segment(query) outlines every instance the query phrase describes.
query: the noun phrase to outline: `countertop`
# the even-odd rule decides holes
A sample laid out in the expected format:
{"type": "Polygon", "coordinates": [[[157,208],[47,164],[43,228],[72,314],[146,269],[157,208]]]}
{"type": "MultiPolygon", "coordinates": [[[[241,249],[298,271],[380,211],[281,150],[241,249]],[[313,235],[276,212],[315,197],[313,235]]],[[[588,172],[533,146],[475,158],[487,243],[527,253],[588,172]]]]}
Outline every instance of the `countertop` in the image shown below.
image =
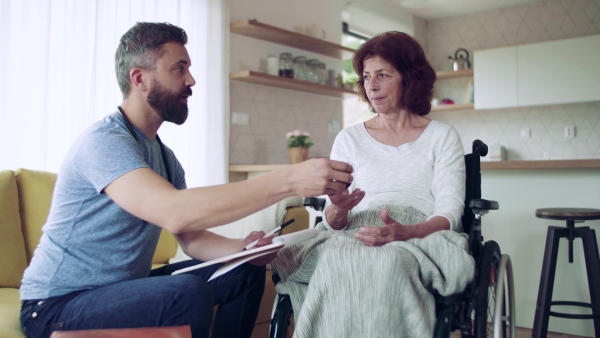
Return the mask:
{"type": "MultiPolygon", "coordinates": [[[[523,170],[532,169],[600,169],[600,159],[586,159],[582,160],[547,160],[525,161],[501,161],[493,162],[481,161],[481,170],[494,170],[517,169],[523,170]]],[[[271,171],[281,169],[290,165],[288,164],[259,164],[257,165],[244,164],[240,165],[229,165],[229,172],[237,172],[242,173],[271,171]]]]}

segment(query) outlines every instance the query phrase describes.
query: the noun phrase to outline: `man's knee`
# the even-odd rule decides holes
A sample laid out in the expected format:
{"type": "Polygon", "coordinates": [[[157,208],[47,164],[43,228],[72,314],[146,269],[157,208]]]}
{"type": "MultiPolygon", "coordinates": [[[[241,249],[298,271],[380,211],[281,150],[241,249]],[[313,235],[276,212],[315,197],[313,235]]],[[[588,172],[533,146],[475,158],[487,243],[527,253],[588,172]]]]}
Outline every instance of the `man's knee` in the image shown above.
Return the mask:
{"type": "Polygon", "coordinates": [[[248,283],[252,286],[264,289],[264,287],[266,276],[266,266],[257,266],[250,264],[245,264],[245,270],[247,278],[248,283]]]}
{"type": "Polygon", "coordinates": [[[171,276],[164,282],[171,284],[174,294],[174,296],[180,304],[189,311],[196,312],[212,312],[214,301],[213,293],[207,282],[193,275],[180,274],[182,275],[171,276]]]}

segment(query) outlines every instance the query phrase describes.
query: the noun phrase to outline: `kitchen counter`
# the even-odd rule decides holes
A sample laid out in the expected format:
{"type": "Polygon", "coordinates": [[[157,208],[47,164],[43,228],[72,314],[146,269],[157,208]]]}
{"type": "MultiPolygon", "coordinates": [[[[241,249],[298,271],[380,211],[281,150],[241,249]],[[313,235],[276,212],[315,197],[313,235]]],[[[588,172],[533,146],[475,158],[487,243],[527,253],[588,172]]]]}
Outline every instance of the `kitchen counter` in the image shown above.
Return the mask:
{"type": "Polygon", "coordinates": [[[265,164],[259,165],[244,164],[240,165],[229,165],[229,172],[236,172],[240,173],[249,172],[259,172],[272,171],[284,168],[291,164],[265,164]]]}
{"type": "MultiPolygon", "coordinates": [[[[493,162],[481,161],[481,170],[507,170],[547,169],[600,169],[600,159],[586,159],[582,160],[547,160],[525,161],[501,161],[493,162]]],[[[287,167],[290,164],[262,164],[258,165],[229,165],[229,172],[238,175],[247,175],[248,173],[273,171],[287,167]]]]}
{"type": "Polygon", "coordinates": [[[583,159],[581,160],[542,160],[520,161],[501,161],[493,162],[481,161],[481,169],[484,170],[518,169],[600,169],[600,159],[583,159]]]}

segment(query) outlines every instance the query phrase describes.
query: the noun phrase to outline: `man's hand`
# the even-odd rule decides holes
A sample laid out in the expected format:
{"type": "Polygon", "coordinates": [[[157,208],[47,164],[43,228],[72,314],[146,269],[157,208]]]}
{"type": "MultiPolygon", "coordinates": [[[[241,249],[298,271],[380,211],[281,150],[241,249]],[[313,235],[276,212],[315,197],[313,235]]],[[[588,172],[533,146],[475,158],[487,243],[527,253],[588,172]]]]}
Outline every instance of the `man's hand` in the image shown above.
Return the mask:
{"type": "Polygon", "coordinates": [[[304,197],[310,197],[333,193],[340,192],[346,189],[348,185],[352,182],[353,178],[351,174],[353,170],[352,166],[344,162],[322,158],[318,159],[311,159],[297,164],[292,167],[293,172],[289,174],[290,183],[292,184],[292,188],[296,195],[304,197]]]}
{"type": "MultiPolygon", "coordinates": [[[[252,231],[244,240],[244,247],[248,245],[256,240],[259,240],[257,244],[253,248],[264,246],[272,243],[272,239],[277,235],[272,235],[268,237],[262,238],[266,233],[263,231],[252,231]]],[[[248,262],[254,265],[259,266],[265,265],[271,262],[277,255],[277,251],[260,257],[259,257],[248,262]]]]}
{"type": "Polygon", "coordinates": [[[387,209],[383,208],[380,213],[380,217],[384,223],[384,226],[379,227],[367,226],[361,228],[354,236],[368,246],[380,246],[396,240],[407,240],[416,237],[415,229],[415,225],[403,225],[390,217],[387,209]]]}

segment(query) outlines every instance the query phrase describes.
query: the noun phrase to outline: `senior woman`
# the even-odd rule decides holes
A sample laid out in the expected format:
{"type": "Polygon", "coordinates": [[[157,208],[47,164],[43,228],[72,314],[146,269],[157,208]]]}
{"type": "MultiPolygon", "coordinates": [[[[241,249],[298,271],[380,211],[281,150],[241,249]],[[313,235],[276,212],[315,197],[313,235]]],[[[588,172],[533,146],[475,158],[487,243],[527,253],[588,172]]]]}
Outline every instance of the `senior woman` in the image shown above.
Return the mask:
{"type": "Polygon", "coordinates": [[[332,159],[349,161],[353,166],[355,180],[351,188],[357,187],[351,194],[347,191],[329,196],[331,203],[325,210],[325,223],[333,229],[344,229],[348,224],[348,212],[357,206],[358,211],[389,202],[396,204],[413,206],[429,217],[425,221],[408,226],[394,221],[383,208],[381,216],[385,226],[376,228],[364,227],[355,236],[367,245],[381,245],[392,241],[423,237],[440,230],[461,230],[460,220],[464,206],[465,175],[463,147],[459,136],[453,127],[424,117],[430,112],[433,87],[436,77],[419,44],[407,34],[398,32],[388,32],[366,42],[354,56],[353,65],[360,78],[358,82],[359,94],[369,105],[370,110],[378,115],[369,120],[345,129],[336,138],[331,155],[332,159]],[[367,191],[369,195],[363,200],[367,191]]]}
{"type": "Polygon", "coordinates": [[[347,191],[328,195],[323,221],[317,226],[321,231],[318,237],[305,245],[282,250],[272,265],[283,280],[277,286],[278,292],[289,294],[294,308],[295,320],[294,337],[432,337],[435,320],[435,306],[432,292],[446,295],[462,291],[473,277],[474,265],[460,222],[464,206],[465,182],[464,154],[460,138],[454,127],[424,117],[430,112],[435,74],[418,42],[403,32],[387,32],[368,40],[356,53],[353,60],[354,69],[360,77],[358,84],[359,94],[376,115],[367,121],[344,129],[337,135],[331,154],[332,159],[346,161],[354,167],[353,182],[347,191]]]}

